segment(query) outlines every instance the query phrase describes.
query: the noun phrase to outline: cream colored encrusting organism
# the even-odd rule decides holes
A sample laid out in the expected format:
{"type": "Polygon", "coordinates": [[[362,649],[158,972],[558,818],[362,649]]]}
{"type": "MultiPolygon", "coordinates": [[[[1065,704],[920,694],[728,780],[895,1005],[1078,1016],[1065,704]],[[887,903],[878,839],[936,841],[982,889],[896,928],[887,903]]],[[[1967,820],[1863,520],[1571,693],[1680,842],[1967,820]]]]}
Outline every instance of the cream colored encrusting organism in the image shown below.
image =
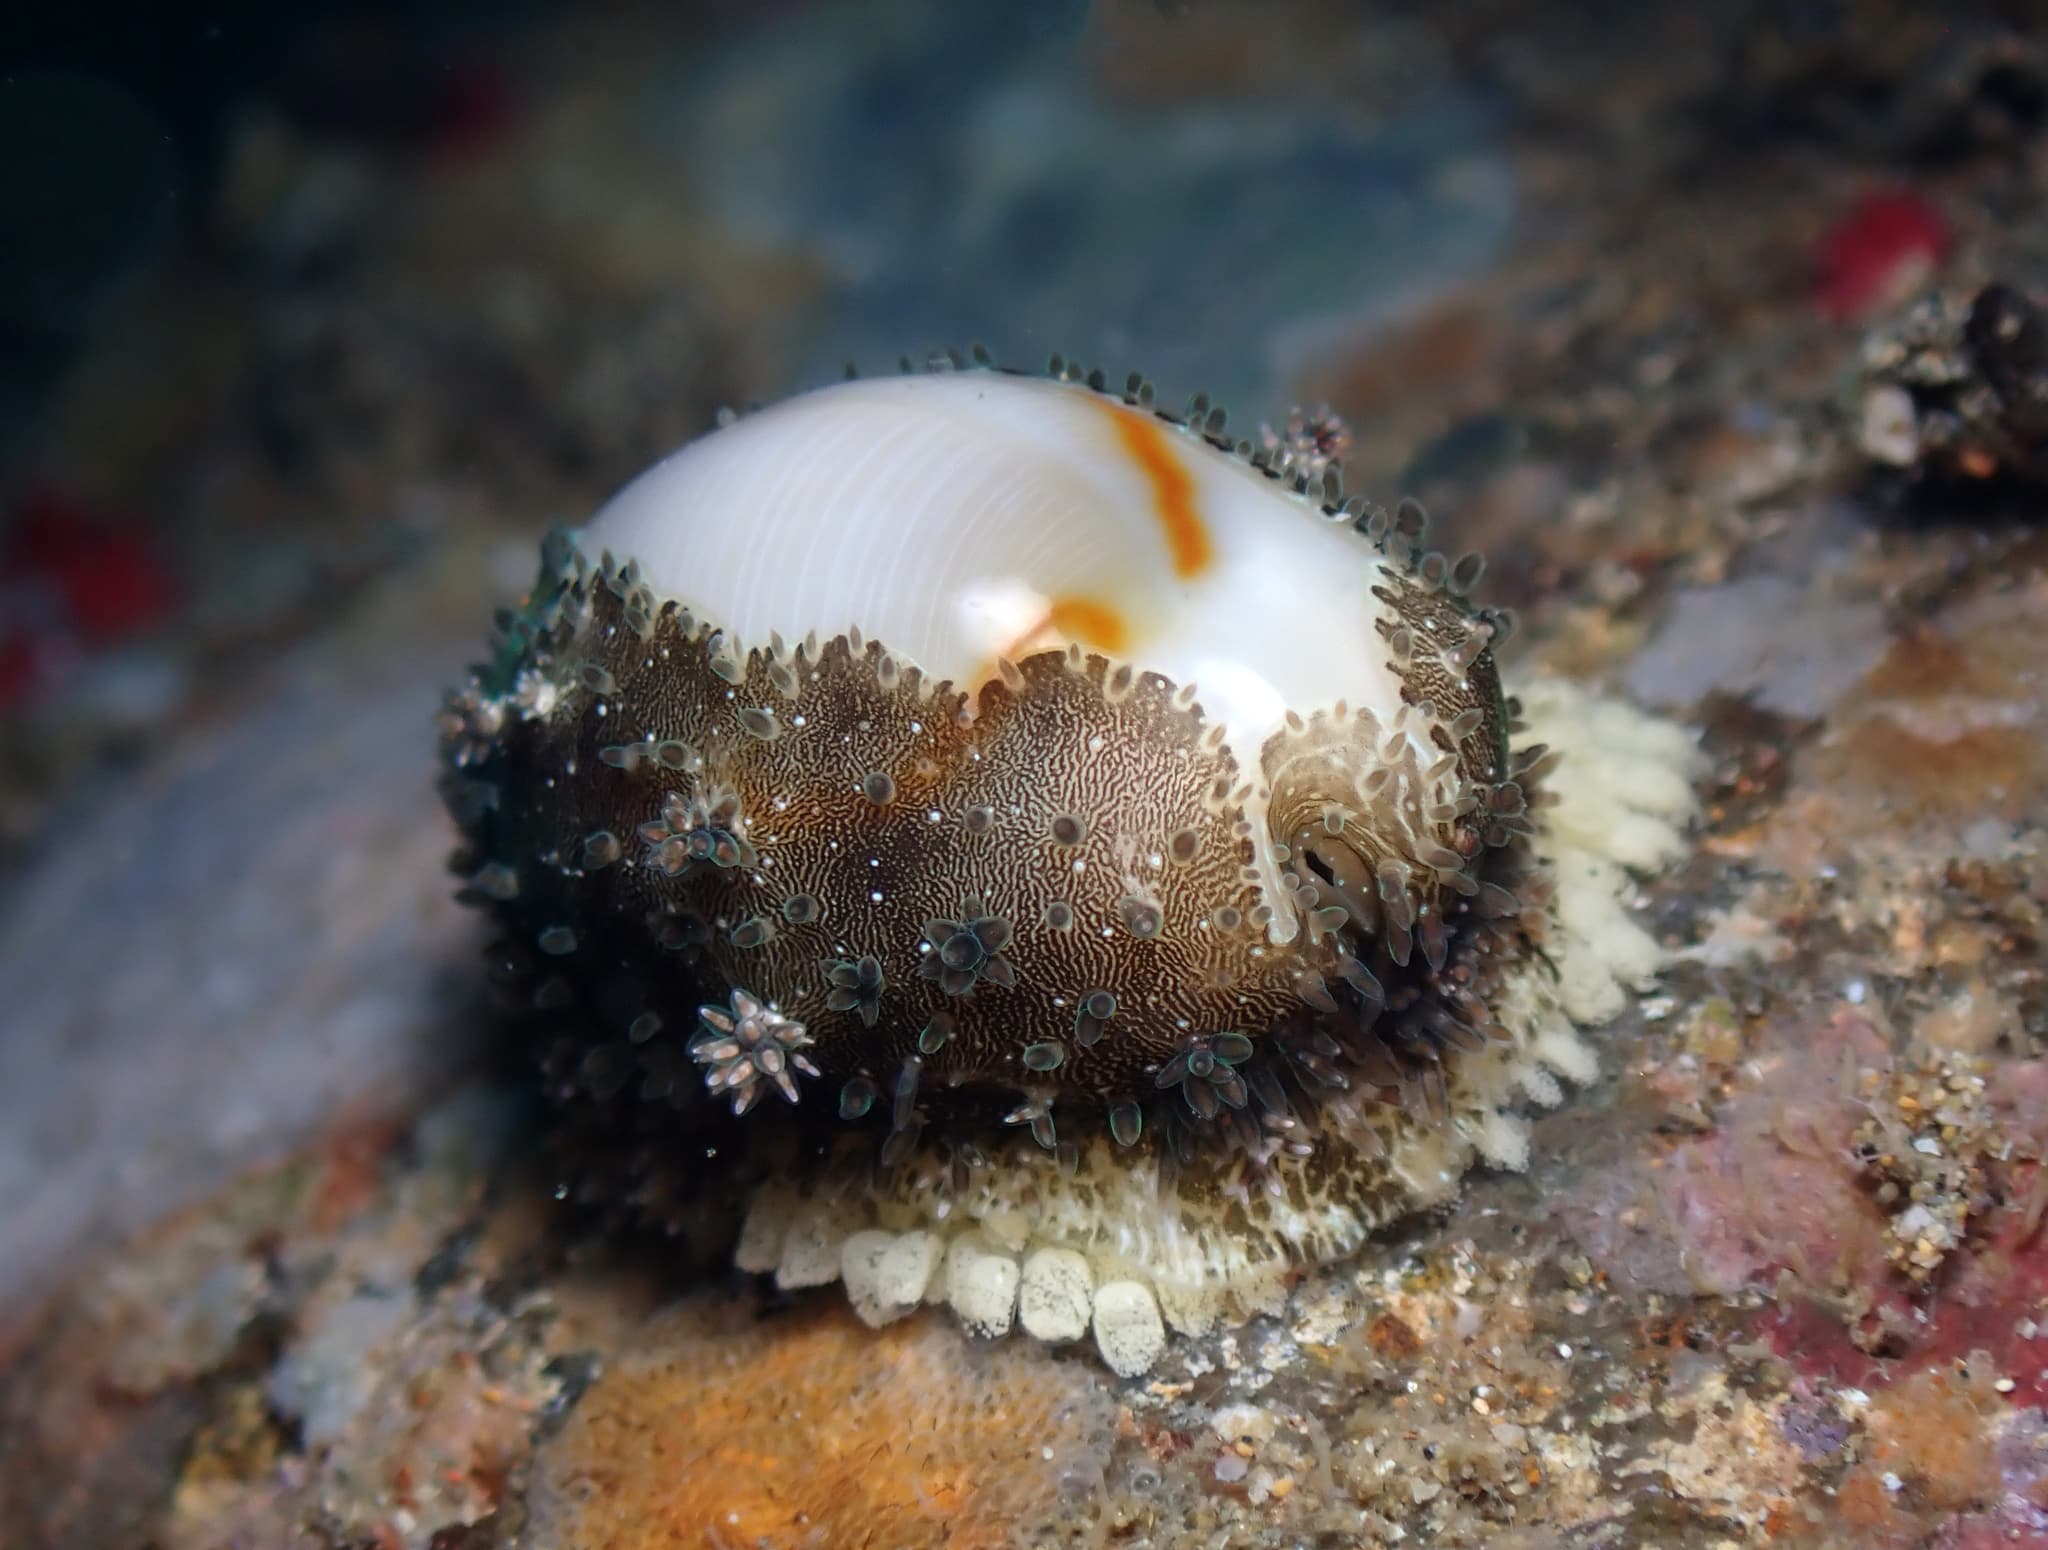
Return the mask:
{"type": "Polygon", "coordinates": [[[977,1333],[1094,1340],[1117,1372],[1145,1371],[1167,1337],[1277,1306],[1290,1271],[1346,1255],[1392,1216],[1447,1198],[1471,1163],[1523,1164],[1522,1103],[1552,1104],[1593,1062],[1573,1027],[1611,1018],[1660,956],[1623,907],[1629,875],[1674,855],[1693,804],[1685,733],[1561,683],[1504,695],[1492,655],[1509,621],[1468,600],[1478,567],[1422,551],[1420,515],[1340,503],[1333,475],[1228,439],[1221,414],[1198,400],[1184,421],[1157,413],[1137,378],[1118,393],[1057,363],[1049,379],[976,368],[840,384],[742,418],[656,465],[575,536],[550,542],[536,590],[444,717],[444,767],[471,896],[506,926],[499,960],[549,1029],[548,1069],[590,1189],[695,1236],[739,1200],[735,1261],[793,1288],[837,1280],[873,1324],[943,1300],[977,1333]]]}

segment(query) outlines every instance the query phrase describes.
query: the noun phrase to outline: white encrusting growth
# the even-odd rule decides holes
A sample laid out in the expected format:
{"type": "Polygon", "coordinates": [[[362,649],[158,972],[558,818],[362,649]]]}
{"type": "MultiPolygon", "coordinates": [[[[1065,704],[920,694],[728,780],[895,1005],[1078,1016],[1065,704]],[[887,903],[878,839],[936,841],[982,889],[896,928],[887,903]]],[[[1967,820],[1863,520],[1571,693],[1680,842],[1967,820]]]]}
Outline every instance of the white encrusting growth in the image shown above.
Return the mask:
{"type": "Polygon", "coordinates": [[[953,1238],[947,1252],[944,1270],[946,1299],[972,1334],[992,1336],[1007,1333],[1014,1319],[1021,1271],[1017,1259],[986,1242],[979,1233],[971,1229],[953,1238]]]}
{"type": "Polygon", "coordinates": [[[897,1234],[872,1229],[850,1235],[841,1246],[841,1273],[856,1314],[868,1325],[878,1327],[908,1315],[923,1303],[946,1252],[945,1240],[934,1232],[916,1231],[897,1234]]]}
{"type": "Polygon", "coordinates": [[[1087,1333],[1092,1311],[1095,1278],[1086,1257],[1072,1250],[1047,1246],[1035,1250],[1023,1261],[1019,1297],[1019,1322],[1030,1335],[1049,1342],[1071,1341],[1087,1333]]]}
{"type": "Polygon", "coordinates": [[[1125,1280],[1108,1283],[1099,1289],[1094,1299],[1092,1319],[1097,1345],[1107,1365],[1120,1376],[1133,1377],[1150,1370],[1164,1350],[1165,1330],[1152,1293],[1140,1282],[1125,1280]]]}

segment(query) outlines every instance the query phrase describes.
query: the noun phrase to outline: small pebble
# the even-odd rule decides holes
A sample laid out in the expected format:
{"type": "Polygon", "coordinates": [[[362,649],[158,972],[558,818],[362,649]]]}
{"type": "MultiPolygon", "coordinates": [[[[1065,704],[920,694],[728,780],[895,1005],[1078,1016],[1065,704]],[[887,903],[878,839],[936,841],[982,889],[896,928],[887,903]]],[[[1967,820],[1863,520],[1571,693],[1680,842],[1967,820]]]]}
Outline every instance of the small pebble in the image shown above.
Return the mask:
{"type": "Polygon", "coordinates": [[[1267,1441],[1273,1436],[1275,1424],[1272,1413],[1260,1406],[1239,1403],[1219,1408],[1211,1417],[1210,1425],[1219,1438],[1228,1443],[1267,1441]]]}

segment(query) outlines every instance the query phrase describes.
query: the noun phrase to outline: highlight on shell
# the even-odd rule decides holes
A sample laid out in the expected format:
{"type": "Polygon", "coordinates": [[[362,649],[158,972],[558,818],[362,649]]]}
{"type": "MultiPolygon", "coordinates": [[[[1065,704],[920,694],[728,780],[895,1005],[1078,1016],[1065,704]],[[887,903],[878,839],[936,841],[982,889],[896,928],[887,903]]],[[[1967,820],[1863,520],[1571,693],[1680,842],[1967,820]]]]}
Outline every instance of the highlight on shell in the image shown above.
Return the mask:
{"type": "Polygon", "coordinates": [[[1680,852],[1696,755],[1689,733],[1565,681],[1504,684],[1494,658],[1513,621],[1471,598],[1481,565],[1427,550],[1421,511],[1343,499],[1327,421],[1250,443],[1202,398],[1173,416],[1136,375],[1116,387],[1057,358],[1043,377],[998,370],[980,356],[890,378],[847,380],[733,420],[647,471],[577,533],[548,540],[536,585],[443,713],[443,785],[460,829],[464,892],[503,928],[493,960],[536,1021],[574,1189],[701,1242],[725,1235],[736,1263],[790,1288],[837,1282],[873,1325],[943,1301],[975,1332],[1093,1341],[1119,1374],[1148,1370],[1168,1337],[1278,1309],[1291,1273],[1355,1253],[1378,1225],[1449,1197],[1472,1164],[1525,1165],[1527,1106],[1554,1104],[1595,1066],[1579,1030],[1612,1018],[1661,957],[1626,908],[1631,876],[1680,852]]]}

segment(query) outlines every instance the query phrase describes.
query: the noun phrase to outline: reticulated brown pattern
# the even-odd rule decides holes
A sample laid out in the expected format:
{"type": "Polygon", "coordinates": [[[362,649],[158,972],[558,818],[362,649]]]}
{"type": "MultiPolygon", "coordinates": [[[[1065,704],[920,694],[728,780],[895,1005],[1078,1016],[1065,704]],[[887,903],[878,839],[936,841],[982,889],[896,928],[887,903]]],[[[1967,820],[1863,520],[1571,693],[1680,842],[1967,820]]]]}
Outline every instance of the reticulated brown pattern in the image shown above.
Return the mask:
{"type": "Polygon", "coordinates": [[[651,1011],[664,1038],[689,1036],[699,1001],[741,986],[805,1024],[830,1091],[863,1076],[887,1096],[907,1064],[918,1070],[917,1102],[932,1113],[1034,1093],[1091,1120],[1124,1095],[1151,1096],[1153,1073],[1194,1034],[1270,1030],[1298,1005],[1295,957],[1263,949],[1239,772],[1196,708],[1169,683],[1075,651],[1040,653],[982,686],[974,706],[949,684],[931,685],[875,642],[752,652],[743,667],[723,657],[711,627],[665,607],[643,639],[617,589],[595,586],[555,647],[560,693],[549,711],[508,731],[489,849],[540,878],[521,892],[525,921],[553,912],[606,939],[595,967],[633,990],[611,998],[612,1031],[622,1036],[651,1011]],[[997,921],[1001,945],[967,967],[972,984],[925,972],[946,945],[929,926],[997,921]],[[689,852],[690,820],[718,817],[736,842],[727,856],[689,852]],[[592,834],[612,836],[620,854],[596,869],[583,865],[592,834]]]}

